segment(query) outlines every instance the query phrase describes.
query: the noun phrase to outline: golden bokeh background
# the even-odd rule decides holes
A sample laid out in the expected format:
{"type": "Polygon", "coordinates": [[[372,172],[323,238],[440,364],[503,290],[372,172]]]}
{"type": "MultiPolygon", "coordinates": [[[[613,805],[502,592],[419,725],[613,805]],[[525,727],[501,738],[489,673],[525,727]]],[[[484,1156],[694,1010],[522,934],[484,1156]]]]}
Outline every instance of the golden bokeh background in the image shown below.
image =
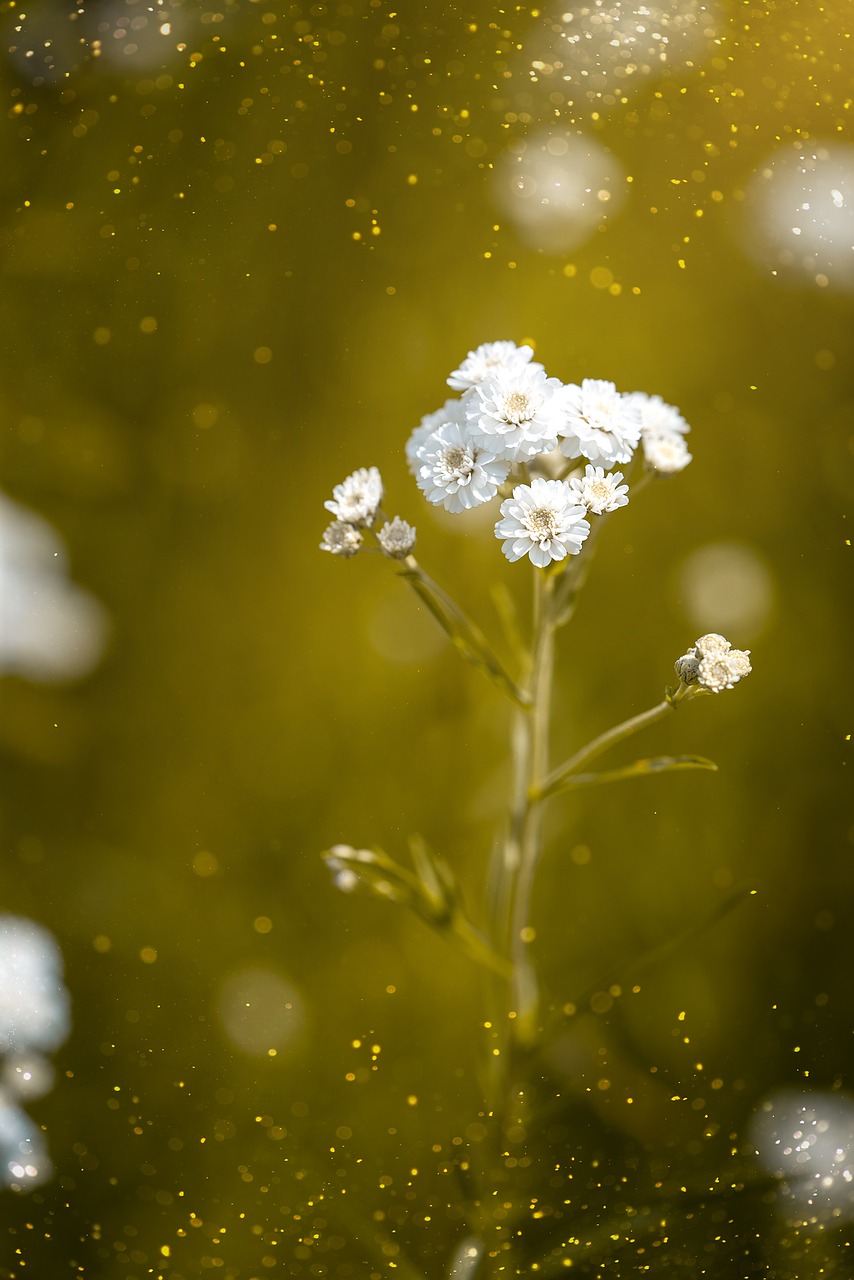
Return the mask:
{"type": "MultiPolygon", "coordinates": [[[[378,844],[402,859],[409,832],[420,832],[455,865],[474,916],[506,792],[507,711],[494,689],[464,665],[379,556],[340,561],[318,552],[332,486],[360,465],[381,468],[391,509],[418,526],[420,560],[495,635],[494,584],[527,592],[526,566],[506,564],[486,518],[429,511],[406,469],[402,446],[413,427],[447,397],[446,376],[478,342],[531,340],[548,373],[568,382],[592,376],[661,395],[691,422],[692,467],[647,489],[611,520],[575,624],[560,638],[555,740],[557,757],[660,698],[676,657],[705,630],[753,650],[754,674],[736,690],[692,706],[640,739],[640,753],[707,754],[721,771],[646,779],[557,801],[536,901],[539,952],[551,998],[560,1003],[659,949],[697,924],[696,935],[642,970],[641,991],[576,1019],[553,1052],[547,1089],[571,1098],[570,1115],[527,1141],[569,1149],[578,1165],[573,1192],[509,1180],[507,1193],[605,1220],[618,1200],[666,1204],[751,1165],[748,1116],[776,1088],[851,1089],[852,814],[850,809],[852,393],[854,194],[851,7],[795,3],[589,7],[564,16],[525,6],[299,2],[44,2],[3,7],[0,70],[3,97],[0,483],[6,498],[50,521],[59,552],[53,590],[86,589],[59,640],[73,656],[35,669],[19,649],[0,677],[1,820],[4,911],[40,921],[60,942],[73,1002],[73,1035],[56,1056],[57,1086],[29,1110],[46,1129],[55,1177],[25,1197],[5,1190],[0,1275],[161,1276],[444,1276],[467,1231],[453,1160],[478,1137],[484,998],[477,974],[419,922],[365,896],[337,894],[318,855],[333,843],[378,844]],[[757,892],[713,927],[698,929],[740,885],[757,892]]],[[[792,1235],[762,1190],[709,1206],[644,1256],[628,1245],[578,1270],[581,1275],[844,1276],[848,1227],[792,1235]]],[[[13,648],[12,574],[0,551],[0,657],[13,648]]]]}

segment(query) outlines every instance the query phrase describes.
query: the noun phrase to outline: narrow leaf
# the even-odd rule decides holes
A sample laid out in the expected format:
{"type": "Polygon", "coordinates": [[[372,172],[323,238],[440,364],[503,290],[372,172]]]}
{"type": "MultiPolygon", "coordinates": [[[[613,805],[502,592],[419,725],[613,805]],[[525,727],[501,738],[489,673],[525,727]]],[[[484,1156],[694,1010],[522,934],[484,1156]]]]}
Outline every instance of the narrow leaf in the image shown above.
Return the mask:
{"type": "Polygon", "coordinates": [[[573,774],[554,779],[551,784],[538,793],[537,798],[541,799],[558,794],[568,790],[672,771],[695,770],[717,771],[718,766],[712,760],[694,754],[675,757],[666,756],[641,759],[629,765],[610,770],[580,774],[573,774]]]}

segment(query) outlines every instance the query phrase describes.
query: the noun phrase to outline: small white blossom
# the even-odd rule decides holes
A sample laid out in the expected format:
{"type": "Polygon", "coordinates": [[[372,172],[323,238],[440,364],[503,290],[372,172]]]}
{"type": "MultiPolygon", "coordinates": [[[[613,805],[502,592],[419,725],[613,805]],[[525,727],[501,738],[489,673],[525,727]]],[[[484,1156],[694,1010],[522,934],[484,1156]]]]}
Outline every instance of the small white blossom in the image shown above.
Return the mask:
{"type": "Polygon", "coordinates": [[[396,515],[391,522],[386,522],[377,533],[377,539],[381,549],[388,557],[401,559],[409,555],[415,546],[416,536],[416,529],[396,515]]]}
{"type": "Polygon", "coordinates": [[[552,560],[560,561],[570,554],[577,554],[590,531],[584,507],[577,504],[576,498],[567,482],[537,478],[529,485],[520,485],[514,488],[512,497],[502,502],[500,509],[502,517],[495,525],[495,536],[503,539],[502,552],[512,562],[528,555],[535,566],[546,567],[552,560]]]}
{"type": "Polygon", "coordinates": [[[523,461],[539,454],[547,453],[557,446],[558,433],[565,417],[561,395],[562,385],[557,378],[548,378],[540,365],[525,365],[515,369],[502,369],[476,386],[467,399],[468,430],[475,443],[495,456],[512,461],[523,461]]]}
{"type": "Polygon", "coordinates": [[[699,657],[713,659],[727,654],[732,648],[731,643],[723,636],[718,633],[708,633],[698,638],[693,647],[699,657]]]}
{"type": "Polygon", "coordinates": [[[681,681],[688,685],[696,684],[708,691],[716,693],[732,687],[752,671],[748,651],[733,649],[730,642],[717,633],[710,633],[699,638],[686,654],[676,660],[675,669],[681,681]]]}
{"type": "Polygon", "coordinates": [[[569,484],[579,503],[584,505],[590,513],[600,515],[628,504],[628,485],[619,483],[623,480],[623,475],[620,471],[606,474],[603,468],[587,464],[584,476],[571,479],[569,484]]]}
{"type": "Polygon", "coordinates": [[[643,435],[643,452],[647,468],[664,475],[674,474],[684,469],[693,460],[683,435],[674,431],[643,435]]]}
{"type": "Polygon", "coordinates": [[[510,464],[496,459],[493,453],[473,443],[464,429],[454,423],[446,423],[431,434],[418,451],[420,463],[417,482],[430,503],[444,506],[446,510],[455,513],[480,505],[492,499],[507,476],[510,464]]]}
{"type": "Polygon", "coordinates": [[[699,661],[697,682],[704,688],[716,693],[734,686],[752,670],[748,657],[748,651],[733,650],[728,654],[713,658],[704,658],[699,661]]]}
{"type": "Polygon", "coordinates": [[[580,385],[569,385],[564,390],[562,398],[564,418],[560,431],[562,452],[569,457],[583,456],[592,462],[609,466],[630,461],[641,436],[640,410],[610,382],[596,379],[584,379],[580,385]]]}
{"type": "Polygon", "coordinates": [[[343,892],[352,892],[360,885],[360,876],[347,864],[353,861],[370,862],[374,860],[372,852],[365,850],[356,850],[351,846],[339,844],[330,848],[323,856],[324,862],[332,874],[333,884],[343,892]]]}
{"type": "Polygon", "coordinates": [[[677,408],[668,404],[658,395],[651,395],[641,392],[635,392],[626,397],[640,412],[642,436],[675,433],[684,434],[690,431],[690,427],[677,408]]]}
{"type": "MultiPolygon", "coordinates": [[[[508,371],[518,369],[529,363],[534,353],[530,346],[517,346],[513,341],[497,341],[483,344],[468,353],[466,358],[459,367],[451,373],[447,380],[448,385],[455,389],[466,390],[479,384],[488,377],[502,370],[508,371]]],[[[539,364],[532,367],[543,368],[539,364]]]]}
{"type": "Polygon", "coordinates": [[[358,469],[333,489],[333,499],[325,502],[325,507],[333,513],[339,521],[358,526],[368,526],[372,525],[383,496],[383,488],[380,473],[376,467],[358,469]]]}
{"type": "Polygon", "coordinates": [[[417,453],[428,438],[441,426],[447,423],[455,423],[464,427],[467,421],[466,410],[466,396],[461,398],[449,398],[441,408],[422,417],[420,424],[412,432],[405,446],[406,456],[411,473],[417,477],[421,463],[417,453]]]}
{"type": "Polygon", "coordinates": [[[353,525],[343,521],[338,520],[331,522],[324,533],[320,544],[320,549],[345,558],[351,557],[358,553],[362,545],[363,539],[360,530],[353,525]]]}

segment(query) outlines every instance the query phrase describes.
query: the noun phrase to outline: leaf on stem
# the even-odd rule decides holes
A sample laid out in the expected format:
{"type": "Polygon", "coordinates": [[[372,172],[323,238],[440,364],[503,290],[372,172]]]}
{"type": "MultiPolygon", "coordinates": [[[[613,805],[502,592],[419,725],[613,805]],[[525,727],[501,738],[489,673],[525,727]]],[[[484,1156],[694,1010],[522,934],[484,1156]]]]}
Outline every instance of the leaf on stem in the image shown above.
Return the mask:
{"type": "Polygon", "coordinates": [[[381,849],[357,849],[337,844],[322,855],[339,888],[347,892],[365,890],[372,895],[411,910],[430,926],[459,945],[468,956],[503,976],[508,976],[509,967],[506,961],[494,951],[487,939],[479,932],[466,914],[458,882],[448,863],[433,851],[420,836],[411,836],[409,844],[415,868],[414,872],[398,864],[381,849]]]}
{"type": "Polygon", "coordinates": [[[538,798],[556,795],[568,790],[672,771],[695,770],[717,771],[718,767],[715,762],[707,758],[695,755],[685,755],[673,757],[664,756],[642,759],[636,761],[629,765],[610,770],[566,776],[540,793],[538,798]]]}
{"type": "Polygon", "coordinates": [[[563,1013],[568,1017],[589,1011],[592,999],[599,991],[607,991],[613,983],[627,987],[638,973],[660,963],[722,921],[733,911],[749,898],[756,895],[756,890],[750,886],[742,885],[731,890],[724,899],[681,931],[641,954],[615,966],[579,995],[562,1006],[563,1013]]]}
{"type": "Polygon", "coordinates": [[[446,633],[459,653],[474,666],[481,670],[519,706],[529,706],[530,698],[507,673],[486,638],[477,626],[442,589],[425,574],[413,557],[409,557],[404,568],[398,574],[407,581],[446,633]]]}

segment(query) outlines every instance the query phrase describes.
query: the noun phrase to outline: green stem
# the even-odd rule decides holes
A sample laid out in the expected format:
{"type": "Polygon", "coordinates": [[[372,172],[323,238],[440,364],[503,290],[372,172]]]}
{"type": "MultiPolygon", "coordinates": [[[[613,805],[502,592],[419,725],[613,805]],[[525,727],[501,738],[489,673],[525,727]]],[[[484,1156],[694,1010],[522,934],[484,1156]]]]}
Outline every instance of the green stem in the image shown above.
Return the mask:
{"type": "Polygon", "coordinates": [[[410,555],[403,560],[397,574],[406,580],[445,631],[458,651],[473,665],[484,672],[518,707],[527,705],[527,695],[508,674],[481,630],[443,589],[425,573],[414,557],[410,555]]]}
{"type": "Polygon", "coordinates": [[[537,569],[535,573],[534,608],[534,631],[531,654],[530,687],[531,709],[513,735],[516,758],[516,780],[508,851],[512,850],[515,866],[510,917],[510,949],[513,962],[512,1000],[516,1016],[513,1025],[516,1042],[528,1047],[536,1037],[539,997],[537,974],[531,950],[534,934],[530,921],[533,886],[542,847],[542,806],[531,799],[537,780],[545,776],[548,766],[549,737],[554,658],[554,603],[556,579],[553,574],[537,569]]]}
{"type": "Polygon", "coordinates": [[[674,710],[680,699],[668,697],[660,704],[627,720],[598,736],[548,775],[532,793],[531,798],[533,802],[542,801],[562,788],[567,780],[613,746],[666,716],[670,711],[674,710]]]}

